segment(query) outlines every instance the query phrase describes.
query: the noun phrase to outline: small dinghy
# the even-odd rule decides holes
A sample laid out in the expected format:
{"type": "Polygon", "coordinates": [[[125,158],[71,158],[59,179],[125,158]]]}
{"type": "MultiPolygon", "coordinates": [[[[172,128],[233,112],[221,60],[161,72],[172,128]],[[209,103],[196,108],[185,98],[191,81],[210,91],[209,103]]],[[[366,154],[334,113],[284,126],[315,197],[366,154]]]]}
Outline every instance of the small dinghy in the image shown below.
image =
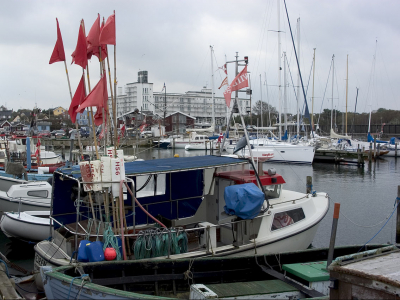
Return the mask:
{"type": "Polygon", "coordinates": [[[50,235],[50,211],[26,211],[24,212],[5,212],[1,219],[1,229],[5,235],[9,238],[13,238],[25,241],[35,242],[40,241],[47,239],[50,235]]]}

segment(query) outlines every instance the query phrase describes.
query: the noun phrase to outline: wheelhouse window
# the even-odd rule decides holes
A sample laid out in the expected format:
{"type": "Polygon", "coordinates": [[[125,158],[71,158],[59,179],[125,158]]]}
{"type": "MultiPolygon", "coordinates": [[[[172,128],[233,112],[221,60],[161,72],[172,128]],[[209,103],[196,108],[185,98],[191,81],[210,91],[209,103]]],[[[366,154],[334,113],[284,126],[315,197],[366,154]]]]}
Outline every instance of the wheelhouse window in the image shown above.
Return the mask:
{"type": "Polygon", "coordinates": [[[147,197],[150,196],[163,195],[165,194],[166,184],[166,175],[164,174],[154,174],[156,175],[152,175],[138,176],[136,178],[136,194],[137,198],[147,197]]]}
{"type": "Polygon", "coordinates": [[[28,191],[27,194],[29,196],[34,197],[47,198],[48,196],[48,191],[46,190],[39,190],[37,191],[28,191]]]}
{"type": "Polygon", "coordinates": [[[277,184],[273,185],[268,185],[264,186],[266,194],[266,195],[268,198],[269,199],[279,198],[281,193],[282,187],[282,185],[280,184],[277,184]]]}
{"type": "Polygon", "coordinates": [[[306,218],[303,210],[302,208],[298,208],[293,210],[277,213],[274,216],[273,222],[271,227],[271,231],[277,230],[291,225],[296,223],[306,218]]]}

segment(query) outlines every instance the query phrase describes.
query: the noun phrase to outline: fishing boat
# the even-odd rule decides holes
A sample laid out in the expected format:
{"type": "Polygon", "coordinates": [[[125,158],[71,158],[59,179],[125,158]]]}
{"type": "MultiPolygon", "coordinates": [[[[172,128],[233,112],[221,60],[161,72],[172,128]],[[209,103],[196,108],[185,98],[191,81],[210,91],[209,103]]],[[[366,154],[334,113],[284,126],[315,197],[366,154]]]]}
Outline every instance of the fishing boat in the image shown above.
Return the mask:
{"type": "Polygon", "coordinates": [[[71,260],[75,261],[73,253],[77,251],[82,240],[90,241],[107,239],[104,228],[114,227],[116,233],[125,244],[122,251],[126,259],[141,259],[147,257],[195,258],[209,256],[242,256],[305,249],[311,244],[319,224],[328,211],[329,201],[326,193],[320,192],[309,194],[286,190],[282,188],[286,181],[273,169],[263,172],[261,162],[257,173],[251,160],[230,157],[210,156],[198,156],[129,162],[125,164],[125,178],[127,193],[123,211],[119,222],[116,214],[111,214],[118,202],[110,200],[100,199],[108,193],[94,193],[95,202],[90,201],[91,195],[82,189],[82,177],[78,167],[59,169],[54,174],[51,221],[54,225],[53,239],[40,242],[35,245],[35,270],[44,265],[60,266],[68,264],[71,260]],[[146,250],[138,246],[140,240],[171,234],[176,238],[182,238],[184,251],[177,250],[172,253],[156,252],[161,249],[146,250]],[[118,232],[117,226],[125,227],[118,232]]]}
{"type": "MultiPolygon", "coordinates": [[[[311,249],[293,252],[284,252],[277,255],[258,255],[247,257],[237,257],[221,258],[217,257],[197,259],[165,260],[121,261],[75,264],[56,268],[44,267],[40,271],[43,278],[45,292],[48,299],[227,299],[295,299],[325,297],[329,295],[330,278],[329,273],[326,269],[327,265],[328,249],[311,249]]],[[[357,246],[336,247],[334,251],[334,258],[340,261],[377,257],[398,251],[395,246],[373,245],[367,247],[357,246]],[[349,255],[355,253],[361,249],[368,249],[368,251],[360,252],[353,256],[349,255]]]]}
{"type": "Polygon", "coordinates": [[[45,211],[35,211],[13,212],[5,212],[1,219],[1,229],[6,236],[11,239],[16,239],[29,242],[36,242],[44,240],[49,237],[51,232],[50,227],[50,211],[49,210],[45,211]]]}

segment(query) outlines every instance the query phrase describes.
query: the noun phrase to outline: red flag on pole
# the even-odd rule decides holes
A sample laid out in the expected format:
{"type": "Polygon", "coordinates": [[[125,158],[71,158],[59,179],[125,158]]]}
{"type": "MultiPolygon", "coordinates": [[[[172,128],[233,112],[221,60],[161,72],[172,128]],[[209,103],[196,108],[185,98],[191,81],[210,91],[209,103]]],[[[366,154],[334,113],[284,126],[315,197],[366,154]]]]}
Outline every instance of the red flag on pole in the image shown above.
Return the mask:
{"type": "Polygon", "coordinates": [[[146,116],[145,116],[142,122],[142,126],[141,124],[140,128],[141,134],[143,132],[146,126],[146,116]]]}
{"type": "Polygon", "coordinates": [[[98,13],[98,16],[91,28],[87,37],[87,55],[89,60],[93,54],[96,50],[96,48],[98,53],[98,48],[100,44],[99,45],[100,25],[100,16],[98,13]]]}
{"type": "Polygon", "coordinates": [[[57,27],[57,40],[53,51],[50,59],[49,64],[51,64],[55,62],[64,61],[65,61],[65,55],[63,43],[61,34],[59,26],[58,20],[56,17],[57,27]]]}
{"type": "Polygon", "coordinates": [[[231,95],[233,91],[239,90],[245,87],[248,87],[248,83],[247,64],[242,71],[237,75],[230,85],[224,92],[224,96],[227,106],[230,107],[231,95]]]}
{"type": "Polygon", "coordinates": [[[120,134],[118,136],[118,144],[120,141],[120,137],[123,137],[125,133],[125,130],[126,128],[124,123],[123,125],[120,129],[120,134]]]}
{"type": "Polygon", "coordinates": [[[226,77],[222,82],[219,88],[217,89],[221,89],[222,86],[227,85],[228,85],[228,77],[226,77]]]}
{"type": "Polygon", "coordinates": [[[75,123],[76,121],[77,109],[81,103],[82,103],[85,97],[84,77],[83,74],[82,76],[76,91],[71,102],[71,104],[68,111],[71,118],[72,123],[75,123]]]}
{"type": "Polygon", "coordinates": [[[116,36],[115,17],[115,13],[110,16],[109,16],[102,30],[101,31],[99,40],[100,44],[107,44],[116,45],[116,36]]]}
{"type": "MultiPolygon", "coordinates": [[[[94,122],[96,126],[98,126],[102,124],[103,124],[103,108],[104,108],[107,113],[106,107],[107,108],[106,106],[104,107],[97,107],[96,115],[95,113],[94,118],[94,122]]],[[[106,122],[106,117],[105,120],[106,122]]]]}
{"type": "Polygon", "coordinates": [[[94,88],[93,89],[84,99],[79,107],[76,111],[80,113],[83,112],[86,107],[93,106],[97,106],[99,112],[99,108],[106,107],[108,98],[107,86],[106,77],[104,73],[101,78],[94,88]]]}
{"type": "Polygon", "coordinates": [[[239,73],[231,84],[232,90],[233,91],[239,90],[245,87],[248,87],[248,80],[247,65],[246,65],[243,70],[239,73]]]}
{"type": "Polygon", "coordinates": [[[81,66],[81,67],[85,69],[87,65],[87,43],[85,35],[83,29],[83,23],[81,22],[79,29],[78,39],[75,51],[71,55],[73,59],[71,64],[74,63],[81,66]]]}

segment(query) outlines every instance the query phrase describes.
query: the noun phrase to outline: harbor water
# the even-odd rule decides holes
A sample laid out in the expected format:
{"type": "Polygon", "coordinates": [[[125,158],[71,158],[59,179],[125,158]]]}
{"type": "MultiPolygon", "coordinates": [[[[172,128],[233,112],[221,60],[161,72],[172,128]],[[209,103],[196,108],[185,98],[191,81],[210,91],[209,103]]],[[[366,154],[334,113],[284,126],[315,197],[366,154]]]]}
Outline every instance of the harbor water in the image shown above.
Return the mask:
{"type": "MultiPolygon", "coordinates": [[[[320,225],[312,245],[316,247],[329,247],[330,236],[332,227],[333,205],[336,202],[341,204],[336,240],[336,245],[347,245],[371,243],[395,243],[396,210],[394,211],[395,200],[397,195],[397,187],[400,183],[400,160],[392,157],[384,158],[383,157],[374,162],[365,164],[364,168],[360,168],[354,165],[338,165],[322,163],[315,163],[311,165],[296,165],[267,162],[263,164],[264,170],[275,168],[277,173],[281,174],[286,182],[283,188],[306,193],[306,176],[313,176],[313,191],[328,193],[330,200],[330,209],[320,225]]],[[[0,251],[11,261],[29,270],[33,270],[33,259],[34,255],[33,246],[19,242],[12,242],[0,231],[0,251]]],[[[180,157],[189,156],[205,155],[205,151],[193,151],[189,152],[182,149],[156,149],[147,150],[139,148],[137,152],[133,149],[124,149],[125,155],[134,155],[145,160],[172,157],[177,153],[180,157]]]]}

